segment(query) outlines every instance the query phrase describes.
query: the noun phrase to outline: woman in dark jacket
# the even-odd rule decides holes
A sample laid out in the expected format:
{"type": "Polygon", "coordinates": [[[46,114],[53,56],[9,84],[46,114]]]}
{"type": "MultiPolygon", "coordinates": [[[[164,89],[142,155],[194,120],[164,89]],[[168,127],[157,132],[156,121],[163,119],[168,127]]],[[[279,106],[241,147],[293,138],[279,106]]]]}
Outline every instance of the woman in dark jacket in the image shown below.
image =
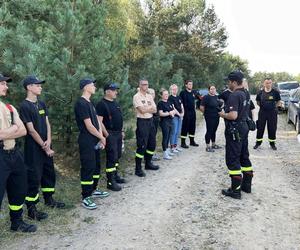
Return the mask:
{"type": "Polygon", "coordinates": [[[171,134],[173,123],[173,117],[175,116],[176,112],[173,106],[168,100],[169,95],[167,90],[163,89],[161,92],[161,97],[162,97],[161,101],[158,102],[157,109],[159,113],[160,119],[160,124],[162,131],[162,137],[163,135],[162,142],[163,154],[163,158],[167,160],[171,160],[173,155],[174,155],[170,150],[169,146],[170,142],[171,134]]]}
{"type": "Polygon", "coordinates": [[[200,110],[204,113],[204,117],[206,122],[206,128],[207,130],[205,135],[206,149],[207,152],[214,152],[214,149],[217,149],[222,148],[215,143],[216,139],[216,133],[219,123],[219,117],[218,112],[220,112],[222,103],[218,98],[216,94],[216,89],[214,85],[212,85],[208,87],[209,93],[203,97],[202,102],[201,100],[200,110]],[[211,141],[212,145],[210,147],[210,143],[211,141]]]}

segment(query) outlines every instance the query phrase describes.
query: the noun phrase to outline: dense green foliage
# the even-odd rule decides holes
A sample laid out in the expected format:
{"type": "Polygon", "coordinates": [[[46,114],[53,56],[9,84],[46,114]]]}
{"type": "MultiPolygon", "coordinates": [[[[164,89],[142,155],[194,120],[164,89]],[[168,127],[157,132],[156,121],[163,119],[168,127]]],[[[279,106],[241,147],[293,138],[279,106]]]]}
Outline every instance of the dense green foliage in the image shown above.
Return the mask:
{"type": "MultiPolygon", "coordinates": [[[[73,107],[75,101],[80,94],[78,86],[80,77],[89,76],[96,77],[99,90],[94,98],[96,102],[103,94],[101,88],[106,82],[111,81],[120,83],[121,89],[119,97],[126,119],[132,118],[132,97],[139,79],[143,77],[148,79],[151,86],[158,90],[162,87],[168,87],[172,81],[182,86],[183,80],[188,78],[193,80],[197,88],[204,88],[210,83],[215,83],[218,88],[223,88],[223,78],[230,70],[240,69],[249,77],[249,72],[247,62],[238,57],[224,52],[227,41],[227,34],[225,28],[217,17],[213,7],[207,7],[204,0],[150,0],[144,1],[132,0],[1,0],[0,5],[0,71],[13,77],[14,81],[10,89],[11,102],[17,106],[25,96],[21,81],[27,74],[35,74],[47,81],[42,98],[46,100],[50,111],[50,119],[56,139],[70,144],[77,137],[73,135],[77,130],[74,120],[73,107]]],[[[254,80],[259,81],[259,75],[254,80]]]]}

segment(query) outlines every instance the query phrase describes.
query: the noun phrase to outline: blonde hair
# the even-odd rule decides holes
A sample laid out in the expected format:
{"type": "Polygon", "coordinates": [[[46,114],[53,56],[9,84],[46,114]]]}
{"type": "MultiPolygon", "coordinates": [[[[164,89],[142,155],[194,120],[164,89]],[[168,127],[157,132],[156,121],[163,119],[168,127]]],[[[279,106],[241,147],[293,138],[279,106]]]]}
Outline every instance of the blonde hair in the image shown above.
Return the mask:
{"type": "Polygon", "coordinates": [[[175,84],[171,84],[171,86],[169,88],[169,92],[172,96],[172,89],[175,87],[177,87],[178,90],[178,86],[175,84]]]}
{"type": "Polygon", "coordinates": [[[165,92],[167,92],[169,91],[163,88],[160,90],[160,95],[162,98],[163,92],[167,91],[165,92]]]}
{"type": "Polygon", "coordinates": [[[171,84],[169,88],[170,91],[172,88],[177,87],[177,88],[179,87],[175,84],[171,84]]]}

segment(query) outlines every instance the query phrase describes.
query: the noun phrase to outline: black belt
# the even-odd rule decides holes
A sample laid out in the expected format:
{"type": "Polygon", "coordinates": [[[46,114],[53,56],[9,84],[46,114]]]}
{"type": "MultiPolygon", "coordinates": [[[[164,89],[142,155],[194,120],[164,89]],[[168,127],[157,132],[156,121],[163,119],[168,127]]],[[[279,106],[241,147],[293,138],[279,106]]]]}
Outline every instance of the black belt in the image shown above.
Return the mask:
{"type": "Polygon", "coordinates": [[[139,118],[138,116],[137,120],[144,121],[152,121],[153,119],[153,117],[149,118],[139,118]]]}

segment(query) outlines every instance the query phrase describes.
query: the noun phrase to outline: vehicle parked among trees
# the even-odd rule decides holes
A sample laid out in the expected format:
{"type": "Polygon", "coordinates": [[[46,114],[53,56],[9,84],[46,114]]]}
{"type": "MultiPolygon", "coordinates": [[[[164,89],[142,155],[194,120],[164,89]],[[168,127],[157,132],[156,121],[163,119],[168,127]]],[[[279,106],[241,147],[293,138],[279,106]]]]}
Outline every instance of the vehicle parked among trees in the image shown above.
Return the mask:
{"type": "Polygon", "coordinates": [[[287,122],[289,123],[293,123],[298,135],[300,132],[300,87],[291,92],[289,100],[289,102],[287,116],[287,122]]]}
{"type": "Polygon", "coordinates": [[[299,83],[296,81],[290,81],[286,82],[279,82],[275,85],[278,89],[280,92],[281,100],[282,104],[281,107],[278,108],[285,111],[288,109],[290,93],[293,89],[297,89],[299,87],[299,83]]]}

